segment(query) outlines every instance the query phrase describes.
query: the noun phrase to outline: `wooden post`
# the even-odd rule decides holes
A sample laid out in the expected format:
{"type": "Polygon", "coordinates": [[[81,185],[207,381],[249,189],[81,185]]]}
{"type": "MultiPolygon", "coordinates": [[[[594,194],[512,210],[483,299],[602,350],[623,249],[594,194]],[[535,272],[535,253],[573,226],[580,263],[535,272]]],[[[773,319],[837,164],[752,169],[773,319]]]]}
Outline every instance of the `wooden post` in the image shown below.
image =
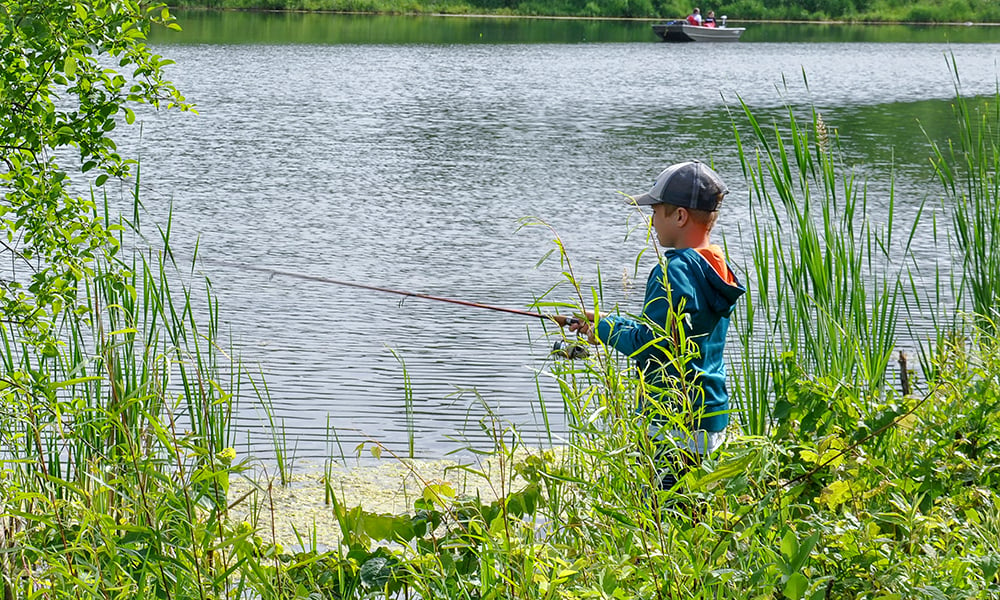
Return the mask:
{"type": "Polygon", "coordinates": [[[907,397],[910,393],[910,387],[906,356],[904,352],[900,350],[898,362],[900,369],[900,381],[902,394],[907,397]]]}

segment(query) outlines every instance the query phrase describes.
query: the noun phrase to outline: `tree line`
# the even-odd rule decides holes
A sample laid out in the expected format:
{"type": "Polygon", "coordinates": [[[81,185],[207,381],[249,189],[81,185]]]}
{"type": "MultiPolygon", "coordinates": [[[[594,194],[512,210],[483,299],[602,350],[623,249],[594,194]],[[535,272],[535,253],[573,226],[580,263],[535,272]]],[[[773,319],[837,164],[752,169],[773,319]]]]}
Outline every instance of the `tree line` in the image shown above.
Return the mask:
{"type": "MultiPolygon", "coordinates": [[[[175,0],[171,5],[182,8],[195,8],[357,12],[403,14],[413,13],[482,14],[522,16],[559,16],[625,18],[676,18],[686,16],[700,0],[175,0]]],[[[1000,23],[1000,4],[994,0],[721,0],[700,6],[703,11],[712,10],[736,20],[838,20],[855,22],[976,23],[1000,23]]]]}

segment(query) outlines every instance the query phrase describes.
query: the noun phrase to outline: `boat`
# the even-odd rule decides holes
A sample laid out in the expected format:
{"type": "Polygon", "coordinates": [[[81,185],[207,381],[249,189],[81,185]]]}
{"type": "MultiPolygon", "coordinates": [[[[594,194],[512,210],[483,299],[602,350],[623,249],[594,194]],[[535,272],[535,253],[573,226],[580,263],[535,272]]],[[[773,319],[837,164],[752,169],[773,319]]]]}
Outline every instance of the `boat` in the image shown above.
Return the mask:
{"type": "Polygon", "coordinates": [[[654,33],[666,42],[737,42],[746,28],[741,27],[725,27],[725,17],[722,17],[722,25],[718,27],[708,27],[692,25],[684,21],[675,21],[652,25],[654,33]]]}

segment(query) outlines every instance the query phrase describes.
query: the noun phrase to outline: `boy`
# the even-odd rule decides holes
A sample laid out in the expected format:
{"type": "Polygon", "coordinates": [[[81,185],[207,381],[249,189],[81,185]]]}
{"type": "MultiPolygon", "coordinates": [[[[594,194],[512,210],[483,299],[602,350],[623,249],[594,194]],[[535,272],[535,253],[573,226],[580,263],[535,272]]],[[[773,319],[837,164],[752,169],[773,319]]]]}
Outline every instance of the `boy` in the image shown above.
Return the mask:
{"type": "Polygon", "coordinates": [[[603,342],[635,360],[643,376],[646,394],[650,398],[642,408],[652,414],[651,438],[662,451],[679,447],[685,459],[671,461],[674,467],[661,474],[660,488],[670,489],[685,469],[680,463],[710,454],[723,443],[729,419],[729,405],[723,352],[732,308],[745,289],[727,264],[721,249],[709,241],[722,199],[729,191],[717,173],[696,160],[672,165],[660,173],[650,191],[632,199],[634,204],[652,207],[652,226],[659,244],[668,249],[648,277],[641,321],[618,315],[602,317],[587,313],[588,321],[564,319],[561,325],[569,324],[571,331],[587,334],[591,343],[603,342]],[[684,426],[678,426],[678,420],[655,416],[665,408],[679,412],[684,426]]]}

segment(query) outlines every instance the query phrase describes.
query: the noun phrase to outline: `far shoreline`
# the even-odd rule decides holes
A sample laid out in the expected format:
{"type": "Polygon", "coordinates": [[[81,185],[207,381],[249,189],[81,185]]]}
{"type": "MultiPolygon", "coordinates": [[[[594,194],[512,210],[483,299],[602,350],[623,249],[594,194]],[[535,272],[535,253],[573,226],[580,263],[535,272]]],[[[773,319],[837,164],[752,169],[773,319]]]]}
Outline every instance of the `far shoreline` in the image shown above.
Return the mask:
{"type": "MultiPolygon", "coordinates": [[[[372,16],[427,17],[462,18],[560,20],[641,22],[660,22],[673,19],[657,17],[598,17],[555,15],[519,15],[476,13],[456,13],[386,12],[349,11],[290,9],[250,8],[224,8],[169,6],[170,11],[238,12],[261,13],[320,14],[372,16]]],[[[1000,22],[924,22],[890,21],[838,20],[791,20],[769,19],[729,19],[741,23],[769,24],[836,25],[909,26],[948,27],[1000,27],[1000,22]]],[[[679,20],[684,17],[674,17],[679,20]]]]}

